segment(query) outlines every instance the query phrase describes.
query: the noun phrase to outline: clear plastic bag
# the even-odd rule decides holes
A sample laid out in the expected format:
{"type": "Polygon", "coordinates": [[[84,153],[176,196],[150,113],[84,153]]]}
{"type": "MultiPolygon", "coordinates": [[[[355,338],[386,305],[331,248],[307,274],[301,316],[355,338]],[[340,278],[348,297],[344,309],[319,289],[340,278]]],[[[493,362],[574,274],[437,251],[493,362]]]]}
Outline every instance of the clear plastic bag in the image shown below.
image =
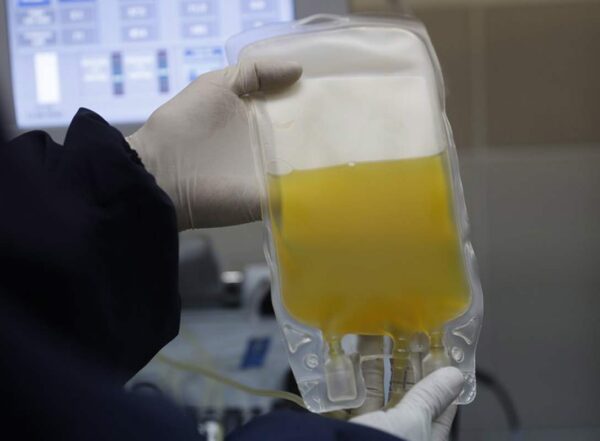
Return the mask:
{"type": "Polygon", "coordinates": [[[308,409],[317,412],[356,408],[364,402],[366,390],[360,364],[366,360],[385,359],[389,378],[389,404],[400,399],[405,390],[429,372],[445,365],[457,366],[467,378],[458,404],[470,403],[475,395],[475,351],[483,313],[483,301],[473,250],[468,238],[468,222],[451,129],[445,114],[443,81],[437,59],[424,26],[416,20],[320,15],[291,23],[268,26],[235,36],[227,45],[229,62],[264,59],[298,61],[303,67],[303,77],[290,90],[247,97],[252,141],[263,190],[263,218],[267,229],[266,252],[272,274],[272,295],[276,315],[287,344],[291,367],[308,409]],[[359,354],[356,336],[382,336],[381,353],[359,354]]]}

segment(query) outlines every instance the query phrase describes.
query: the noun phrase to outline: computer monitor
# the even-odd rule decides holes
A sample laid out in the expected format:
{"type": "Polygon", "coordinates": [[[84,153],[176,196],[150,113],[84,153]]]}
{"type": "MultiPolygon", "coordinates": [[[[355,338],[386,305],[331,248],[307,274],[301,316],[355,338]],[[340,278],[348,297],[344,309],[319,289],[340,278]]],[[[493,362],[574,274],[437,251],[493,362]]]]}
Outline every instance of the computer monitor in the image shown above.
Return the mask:
{"type": "Polygon", "coordinates": [[[114,124],[126,124],[144,121],[152,111],[202,73],[223,67],[225,63],[224,42],[228,37],[245,29],[271,22],[292,20],[295,16],[294,0],[7,0],[5,13],[9,46],[15,123],[18,129],[67,126],[78,107],[90,107],[114,124]]]}

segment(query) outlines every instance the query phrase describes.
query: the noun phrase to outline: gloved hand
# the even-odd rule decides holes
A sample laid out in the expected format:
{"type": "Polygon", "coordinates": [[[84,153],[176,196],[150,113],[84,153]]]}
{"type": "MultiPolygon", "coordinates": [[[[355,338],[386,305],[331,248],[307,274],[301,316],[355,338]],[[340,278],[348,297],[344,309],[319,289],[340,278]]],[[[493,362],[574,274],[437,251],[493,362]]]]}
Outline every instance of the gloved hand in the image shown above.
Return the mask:
{"type": "Polygon", "coordinates": [[[126,138],[131,147],[137,152],[148,171],[154,175],[158,184],[171,198],[176,208],[179,230],[202,227],[222,226],[252,221],[260,218],[259,195],[250,145],[248,121],[241,97],[250,93],[284,88],[296,82],[301,74],[301,67],[295,63],[258,61],[246,63],[202,75],[172,99],[155,111],[141,129],[126,138]]]}
{"type": "MultiPolygon", "coordinates": [[[[452,404],[459,394],[464,382],[462,373],[454,367],[444,367],[430,374],[413,386],[396,406],[390,409],[366,413],[350,420],[352,422],[369,426],[378,429],[409,441],[444,441],[448,439],[451,426],[456,410],[456,406],[452,404]]],[[[370,405],[376,405],[377,394],[371,394],[371,400],[370,405]]],[[[382,394],[380,406],[384,403],[382,394]]],[[[369,382],[369,376],[365,380],[369,382]]],[[[376,376],[372,375],[371,380],[376,376]]]]}

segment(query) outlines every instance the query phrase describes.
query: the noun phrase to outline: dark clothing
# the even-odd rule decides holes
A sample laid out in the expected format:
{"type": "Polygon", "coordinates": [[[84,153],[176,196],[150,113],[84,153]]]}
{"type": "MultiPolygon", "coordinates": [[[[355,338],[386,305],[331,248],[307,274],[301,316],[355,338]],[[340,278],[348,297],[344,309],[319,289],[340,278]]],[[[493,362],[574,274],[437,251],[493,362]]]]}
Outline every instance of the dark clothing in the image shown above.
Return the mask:
{"type": "Polygon", "coordinates": [[[157,351],[177,334],[179,323],[179,298],[177,292],[178,241],[174,209],[168,196],[161,190],[120,133],[92,111],[80,110],[69,128],[63,147],[57,144],[46,133],[38,131],[26,133],[2,147],[0,161],[0,289],[28,314],[62,336],[74,352],[114,370],[126,380],[147,363],[157,351]]]}
{"type": "MultiPolygon", "coordinates": [[[[159,187],[120,133],[92,111],[80,110],[71,124],[63,146],[57,144],[44,132],[30,132],[0,146],[0,384],[2,433],[15,433],[14,439],[75,440],[198,440],[194,424],[170,403],[158,399],[126,394],[121,385],[152,358],[156,352],[177,334],[180,310],[177,292],[177,265],[178,243],[175,214],[171,201],[159,187]]],[[[302,413],[284,412],[261,417],[232,435],[233,440],[391,440],[395,438],[373,430],[302,413]]]]}
{"type": "Polygon", "coordinates": [[[329,419],[312,413],[302,413],[291,411],[277,411],[256,419],[232,434],[226,441],[261,441],[265,440],[286,441],[400,441],[397,437],[361,425],[329,419]]]}
{"type": "Polygon", "coordinates": [[[0,312],[0,393],[2,397],[0,407],[1,439],[53,441],[112,441],[199,440],[192,421],[181,414],[175,406],[162,400],[125,393],[120,382],[107,370],[81,359],[70,345],[66,345],[49,332],[48,328],[33,321],[20,310],[3,303],[0,312]]]}

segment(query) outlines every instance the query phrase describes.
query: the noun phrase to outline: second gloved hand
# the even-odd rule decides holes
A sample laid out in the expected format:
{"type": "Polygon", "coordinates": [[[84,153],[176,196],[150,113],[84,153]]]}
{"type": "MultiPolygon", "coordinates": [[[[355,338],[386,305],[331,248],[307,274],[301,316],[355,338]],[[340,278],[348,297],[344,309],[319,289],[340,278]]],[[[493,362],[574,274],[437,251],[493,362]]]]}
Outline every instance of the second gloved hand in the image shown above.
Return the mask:
{"type": "Polygon", "coordinates": [[[244,63],[222,70],[208,73],[198,78],[172,99],[154,112],[142,128],[127,138],[128,143],[137,152],[148,171],[154,175],[158,184],[170,197],[175,205],[179,231],[191,228],[221,226],[249,222],[260,218],[259,195],[250,145],[248,121],[241,97],[247,94],[284,88],[296,82],[301,74],[301,67],[294,63],[258,61],[244,63]]]}
{"type": "Polygon", "coordinates": [[[350,420],[355,423],[369,426],[391,434],[408,441],[447,441],[452,423],[456,412],[456,406],[452,404],[461,392],[464,380],[461,372],[453,367],[444,367],[428,375],[407,392],[398,405],[390,409],[371,412],[366,413],[350,420]]]}

